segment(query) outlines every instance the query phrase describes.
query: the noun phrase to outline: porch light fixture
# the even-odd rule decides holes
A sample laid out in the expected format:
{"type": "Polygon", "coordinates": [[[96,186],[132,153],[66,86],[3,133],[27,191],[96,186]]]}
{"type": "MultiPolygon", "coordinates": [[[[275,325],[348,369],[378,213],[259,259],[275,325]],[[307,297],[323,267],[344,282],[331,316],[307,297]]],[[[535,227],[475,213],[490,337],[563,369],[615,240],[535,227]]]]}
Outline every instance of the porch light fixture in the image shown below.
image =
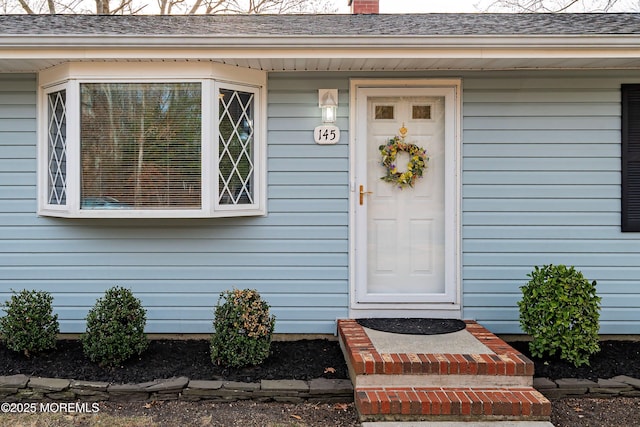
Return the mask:
{"type": "Polygon", "coordinates": [[[318,126],[314,129],[314,140],[317,144],[328,145],[332,145],[338,143],[340,140],[340,129],[335,124],[337,116],[338,98],[338,89],[319,89],[318,94],[318,98],[319,106],[322,111],[322,125],[318,126]]]}
{"type": "Polygon", "coordinates": [[[319,89],[319,106],[322,111],[322,119],[323,123],[331,123],[331,124],[336,122],[338,102],[338,89],[319,89]]]}

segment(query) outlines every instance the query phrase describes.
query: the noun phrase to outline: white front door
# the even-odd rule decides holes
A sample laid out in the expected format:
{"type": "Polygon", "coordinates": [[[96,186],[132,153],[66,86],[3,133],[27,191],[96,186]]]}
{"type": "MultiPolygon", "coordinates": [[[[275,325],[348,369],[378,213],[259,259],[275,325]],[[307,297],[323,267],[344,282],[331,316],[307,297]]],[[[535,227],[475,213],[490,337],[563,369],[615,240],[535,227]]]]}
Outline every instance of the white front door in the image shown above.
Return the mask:
{"type": "MultiPolygon", "coordinates": [[[[440,308],[450,316],[458,310],[457,237],[457,194],[456,87],[373,88],[361,87],[356,89],[356,133],[353,152],[355,159],[353,210],[355,233],[354,239],[355,283],[351,309],[368,308],[403,312],[402,317],[408,317],[406,310],[416,310],[436,316],[440,308]],[[381,180],[387,171],[382,165],[380,147],[396,136],[401,137],[405,130],[404,142],[426,149],[429,159],[422,178],[418,178],[413,187],[401,188],[396,184],[381,180]]],[[[406,171],[409,160],[408,153],[399,152],[396,164],[399,172],[406,171]]]]}

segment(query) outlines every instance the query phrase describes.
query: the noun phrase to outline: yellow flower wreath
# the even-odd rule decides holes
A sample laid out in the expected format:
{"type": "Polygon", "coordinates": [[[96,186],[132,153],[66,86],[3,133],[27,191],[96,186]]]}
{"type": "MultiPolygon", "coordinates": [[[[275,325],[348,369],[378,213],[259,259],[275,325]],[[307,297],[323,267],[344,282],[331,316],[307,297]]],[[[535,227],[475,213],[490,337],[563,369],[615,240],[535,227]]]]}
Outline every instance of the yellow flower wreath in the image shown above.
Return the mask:
{"type": "Polygon", "coordinates": [[[396,137],[392,138],[384,145],[379,145],[379,150],[382,156],[381,164],[386,168],[386,174],[381,179],[386,182],[396,184],[402,189],[407,186],[413,187],[417,178],[422,177],[426,167],[426,163],[429,159],[425,149],[414,144],[406,143],[403,137],[396,137]],[[410,159],[404,172],[398,171],[396,161],[398,152],[406,152],[410,155],[410,159]]]}

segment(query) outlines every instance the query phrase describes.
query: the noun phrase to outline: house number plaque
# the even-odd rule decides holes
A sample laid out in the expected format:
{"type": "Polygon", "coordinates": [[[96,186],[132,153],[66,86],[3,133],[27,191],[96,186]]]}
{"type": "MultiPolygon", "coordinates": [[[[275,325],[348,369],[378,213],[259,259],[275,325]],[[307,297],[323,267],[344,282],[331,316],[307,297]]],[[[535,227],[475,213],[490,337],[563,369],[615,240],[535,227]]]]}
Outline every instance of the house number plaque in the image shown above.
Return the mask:
{"type": "Polygon", "coordinates": [[[340,139],[340,130],[337,126],[329,125],[322,125],[316,127],[314,131],[314,139],[317,144],[325,145],[329,145],[338,143],[340,139]]]}

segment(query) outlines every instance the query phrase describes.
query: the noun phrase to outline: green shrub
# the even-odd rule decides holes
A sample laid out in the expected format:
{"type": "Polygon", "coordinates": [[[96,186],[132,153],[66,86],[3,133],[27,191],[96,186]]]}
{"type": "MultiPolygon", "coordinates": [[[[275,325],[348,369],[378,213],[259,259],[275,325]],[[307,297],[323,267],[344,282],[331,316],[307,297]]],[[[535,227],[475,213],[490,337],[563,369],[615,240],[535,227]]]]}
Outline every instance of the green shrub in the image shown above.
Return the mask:
{"type": "Polygon", "coordinates": [[[601,297],[596,296],[596,281],[590,282],[578,271],[573,266],[568,268],[563,265],[546,265],[541,268],[536,266],[533,272],[527,275],[531,280],[521,288],[524,297],[518,303],[520,311],[520,323],[524,331],[533,338],[529,345],[532,356],[539,357],[558,355],[562,359],[577,365],[589,364],[589,355],[599,352],[599,314],[601,297]]]}
{"type": "Polygon", "coordinates": [[[262,299],[257,291],[249,289],[239,290],[235,289],[231,291],[226,291],[220,294],[220,298],[215,309],[214,328],[214,333],[211,338],[211,358],[214,363],[231,367],[236,367],[260,364],[269,356],[271,341],[275,323],[275,317],[269,314],[269,305],[262,299]]]}
{"type": "Polygon", "coordinates": [[[27,358],[32,354],[55,348],[59,326],[57,314],[53,314],[52,304],[53,298],[48,292],[23,290],[19,293],[13,292],[12,298],[4,303],[5,316],[0,319],[0,332],[8,348],[15,351],[24,353],[27,358]]]}
{"type": "Polygon", "coordinates": [[[107,290],[103,298],[98,299],[95,305],[89,312],[86,319],[87,324],[85,333],[81,338],[84,354],[92,361],[97,363],[101,366],[117,366],[134,356],[142,354],[149,344],[144,331],[146,320],[146,312],[143,308],[139,299],[135,298],[130,290],[117,286],[107,290]]]}

